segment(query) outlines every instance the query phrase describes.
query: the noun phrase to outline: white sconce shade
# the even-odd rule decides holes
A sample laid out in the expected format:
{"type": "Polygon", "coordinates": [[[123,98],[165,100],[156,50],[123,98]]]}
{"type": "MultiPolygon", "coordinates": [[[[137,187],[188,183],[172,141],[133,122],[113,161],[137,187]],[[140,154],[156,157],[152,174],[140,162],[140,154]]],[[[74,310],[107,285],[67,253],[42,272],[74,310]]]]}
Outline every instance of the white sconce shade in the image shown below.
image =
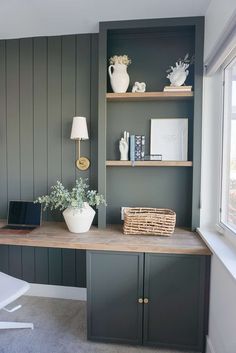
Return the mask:
{"type": "Polygon", "coordinates": [[[87,127],[86,118],[85,117],[75,116],[77,117],[73,117],[73,121],[72,125],[71,134],[70,138],[73,140],[77,140],[78,152],[78,158],[76,161],[76,165],[79,170],[86,170],[90,167],[90,162],[88,158],[80,156],[80,141],[89,139],[87,127]]]}
{"type": "Polygon", "coordinates": [[[77,117],[73,117],[73,121],[72,125],[71,134],[70,138],[74,140],[85,140],[89,139],[87,127],[86,118],[85,117],[75,116],[77,117]]]}

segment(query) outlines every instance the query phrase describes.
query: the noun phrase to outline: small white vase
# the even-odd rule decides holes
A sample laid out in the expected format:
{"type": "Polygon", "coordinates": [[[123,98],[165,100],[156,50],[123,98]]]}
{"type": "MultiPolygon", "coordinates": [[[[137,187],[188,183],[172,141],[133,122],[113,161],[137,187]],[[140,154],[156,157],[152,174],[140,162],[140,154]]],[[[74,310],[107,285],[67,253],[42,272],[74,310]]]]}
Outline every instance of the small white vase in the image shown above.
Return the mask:
{"type": "Polygon", "coordinates": [[[127,91],[129,84],[130,80],[129,76],[127,72],[127,65],[123,64],[115,63],[114,65],[110,65],[108,68],[109,75],[110,77],[110,81],[113,92],[118,93],[124,93],[127,91]]]}
{"type": "Polygon", "coordinates": [[[79,210],[79,209],[70,208],[70,207],[66,209],[62,213],[68,228],[70,232],[75,233],[82,233],[87,232],[90,228],[95,215],[95,212],[92,207],[90,207],[88,203],[84,203],[84,205],[83,209],[79,210]]]}

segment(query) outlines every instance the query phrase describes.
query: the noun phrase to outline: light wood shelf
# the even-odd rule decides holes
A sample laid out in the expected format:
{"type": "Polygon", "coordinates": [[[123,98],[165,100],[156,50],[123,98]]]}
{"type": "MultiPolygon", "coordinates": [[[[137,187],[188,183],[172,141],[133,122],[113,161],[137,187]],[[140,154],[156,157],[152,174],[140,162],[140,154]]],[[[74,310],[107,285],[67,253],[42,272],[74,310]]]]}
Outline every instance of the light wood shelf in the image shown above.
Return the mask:
{"type": "Polygon", "coordinates": [[[106,166],[109,167],[192,167],[193,164],[192,161],[135,161],[133,162],[129,161],[111,160],[107,160],[106,162],[106,166]]]}
{"type": "Polygon", "coordinates": [[[151,92],[135,93],[130,92],[126,93],[107,93],[106,95],[107,101],[142,101],[161,100],[171,100],[192,99],[193,97],[193,92],[151,92]]]}

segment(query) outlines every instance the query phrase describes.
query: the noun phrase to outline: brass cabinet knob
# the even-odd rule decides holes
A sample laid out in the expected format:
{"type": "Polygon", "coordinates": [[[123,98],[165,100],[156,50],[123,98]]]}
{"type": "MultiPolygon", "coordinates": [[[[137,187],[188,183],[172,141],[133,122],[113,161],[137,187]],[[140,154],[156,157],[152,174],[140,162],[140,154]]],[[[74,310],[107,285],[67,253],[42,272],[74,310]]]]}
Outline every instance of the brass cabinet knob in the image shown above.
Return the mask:
{"type": "Polygon", "coordinates": [[[143,304],[143,298],[139,298],[138,301],[139,304],[143,304]]]}
{"type": "Polygon", "coordinates": [[[148,304],[149,303],[149,299],[148,298],[144,298],[143,302],[145,303],[143,304],[148,304]]]}

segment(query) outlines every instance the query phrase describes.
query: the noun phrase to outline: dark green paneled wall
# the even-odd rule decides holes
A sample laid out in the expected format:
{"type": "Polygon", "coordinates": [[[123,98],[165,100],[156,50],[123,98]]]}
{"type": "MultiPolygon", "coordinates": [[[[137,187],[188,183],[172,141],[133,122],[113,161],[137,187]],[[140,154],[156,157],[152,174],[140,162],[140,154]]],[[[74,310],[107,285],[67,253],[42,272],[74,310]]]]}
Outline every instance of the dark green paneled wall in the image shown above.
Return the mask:
{"type": "MultiPolygon", "coordinates": [[[[97,85],[97,35],[79,35],[0,41],[0,218],[6,218],[8,201],[14,199],[33,200],[39,195],[47,193],[56,180],[61,180],[66,186],[70,186],[80,176],[88,178],[92,187],[97,187],[97,85]],[[75,167],[76,152],[75,143],[69,138],[73,115],[86,116],[91,139],[82,143],[80,152],[92,159],[91,168],[85,172],[79,172],[75,167]]],[[[81,252],[53,249],[44,249],[5,247],[1,247],[0,254],[0,261],[1,269],[32,282],[71,285],[84,284],[85,262],[85,256],[81,252]]],[[[60,213],[52,214],[48,212],[46,216],[49,220],[61,220],[60,213]]]]}
{"type": "MultiPolygon", "coordinates": [[[[69,36],[0,41],[0,173],[0,217],[5,218],[7,214],[7,206],[8,200],[15,199],[31,200],[42,194],[47,193],[51,185],[60,180],[68,186],[74,182],[75,178],[81,176],[90,178],[92,174],[96,173],[96,165],[92,164],[92,168],[85,172],[78,172],[75,167],[76,152],[75,143],[69,138],[73,115],[87,116],[88,125],[93,132],[89,140],[82,143],[82,152],[89,157],[92,148],[96,154],[96,131],[91,127],[92,121],[97,119],[96,101],[91,93],[97,86],[97,35],[74,35],[69,36]]],[[[96,178],[92,178],[92,183],[96,184],[96,178]]]]}
{"type": "Polygon", "coordinates": [[[86,254],[84,250],[62,249],[50,248],[19,246],[14,246],[0,245],[0,271],[2,271],[16,277],[21,278],[31,283],[36,283],[56,285],[71,286],[86,287],[86,273],[85,269],[86,265],[86,254]]]}

